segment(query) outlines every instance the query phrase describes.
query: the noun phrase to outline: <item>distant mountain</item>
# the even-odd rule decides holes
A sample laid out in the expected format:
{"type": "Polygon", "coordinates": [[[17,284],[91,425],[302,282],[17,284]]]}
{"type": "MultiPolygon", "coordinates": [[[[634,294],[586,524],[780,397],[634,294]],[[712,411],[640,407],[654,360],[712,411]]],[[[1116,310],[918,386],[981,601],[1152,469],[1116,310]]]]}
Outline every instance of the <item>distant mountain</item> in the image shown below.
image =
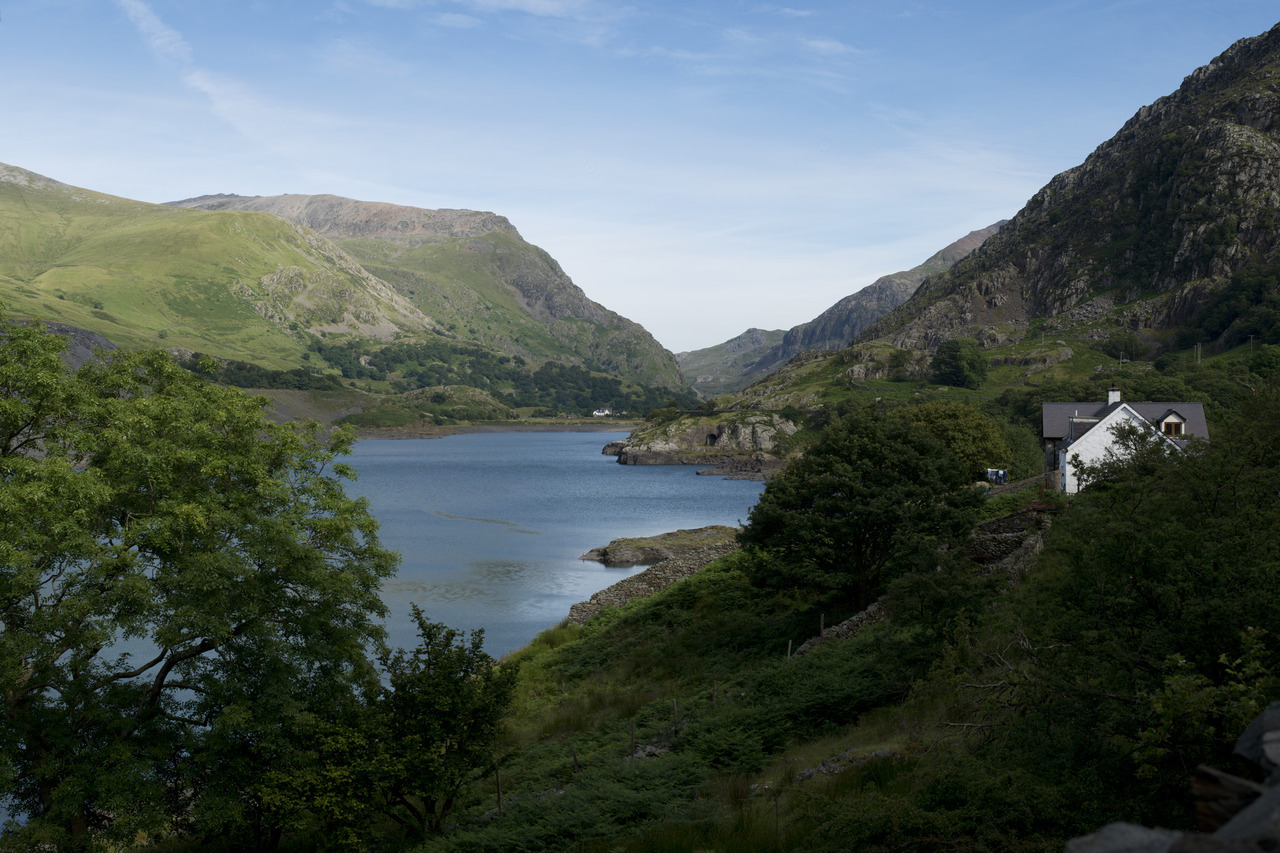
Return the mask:
{"type": "MultiPolygon", "coordinates": [[[[1077,167],[1060,174],[1034,196],[1017,216],[982,248],[947,271],[924,282],[913,298],[862,334],[862,340],[882,338],[903,349],[931,349],[944,340],[959,336],[977,337],[990,347],[1022,336],[1033,319],[1044,318],[1044,329],[1080,328],[1093,323],[1158,333],[1193,326],[1211,338],[1224,333],[1229,324],[1201,328],[1203,310],[1231,299],[1251,270],[1264,275],[1280,258],[1280,25],[1259,36],[1242,40],[1187,77],[1177,91],[1142,109],[1077,167]]],[[[1275,291],[1274,274],[1270,285],[1238,294],[1241,307],[1275,291]]]]}
{"type": "Polygon", "coordinates": [[[710,398],[738,390],[751,382],[753,365],[760,360],[761,355],[780,344],[787,333],[783,330],[768,331],[752,328],[742,334],[719,345],[694,351],[677,353],[676,359],[686,378],[701,396],[710,398]]]}
{"type": "Polygon", "coordinates": [[[1006,223],[1002,221],[971,233],[942,249],[914,268],[881,277],[871,284],[844,298],[813,320],[784,332],[764,332],[755,328],[717,347],[677,354],[677,361],[694,388],[703,396],[712,397],[741,390],[804,351],[841,349],[848,345],[861,331],[908,299],[926,277],[946,270],[981,245],[1006,223]]]}
{"type": "Polygon", "coordinates": [[[265,197],[214,195],[173,202],[171,206],[217,211],[246,211],[273,214],[323,235],[455,337],[531,361],[562,360],[632,381],[675,389],[685,387],[674,358],[644,328],[589,299],[546,251],[526,242],[506,218],[492,213],[463,210],[432,210],[325,195],[288,195],[265,197]]]}
{"type": "Polygon", "coordinates": [[[440,326],[384,281],[374,276],[331,242],[309,230],[263,213],[219,214],[154,205],[80,189],[16,167],[0,164],[0,301],[8,312],[64,323],[101,334],[122,347],[161,346],[254,361],[274,369],[300,365],[311,335],[349,335],[384,341],[404,333],[430,333],[440,326]]]}

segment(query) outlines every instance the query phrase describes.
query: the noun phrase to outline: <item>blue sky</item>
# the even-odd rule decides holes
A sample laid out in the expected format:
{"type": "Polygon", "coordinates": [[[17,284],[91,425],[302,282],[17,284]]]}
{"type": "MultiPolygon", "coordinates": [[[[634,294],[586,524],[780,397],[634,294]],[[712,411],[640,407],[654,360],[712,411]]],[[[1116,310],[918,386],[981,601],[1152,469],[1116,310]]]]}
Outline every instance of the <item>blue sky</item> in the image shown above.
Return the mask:
{"type": "Polygon", "coordinates": [[[715,345],[751,327],[789,329],[884,274],[913,266],[956,238],[1012,214],[1053,175],[1077,164],[1142,106],[1177,88],[1183,77],[1243,37],[1257,35],[1280,21],[1274,0],[1136,0],[757,2],[620,3],[582,0],[0,0],[0,161],[91,189],[155,203],[209,193],[324,193],[424,207],[493,210],[553,255],[592,299],[642,324],[673,352],[715,345]]]}

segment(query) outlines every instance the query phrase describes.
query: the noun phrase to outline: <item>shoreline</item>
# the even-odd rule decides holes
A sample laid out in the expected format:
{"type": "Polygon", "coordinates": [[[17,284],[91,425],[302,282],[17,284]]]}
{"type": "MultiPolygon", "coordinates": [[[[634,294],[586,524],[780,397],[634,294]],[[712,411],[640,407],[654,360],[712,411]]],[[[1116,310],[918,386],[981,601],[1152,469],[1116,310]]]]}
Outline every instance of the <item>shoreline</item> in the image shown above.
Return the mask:
{"type": "Polygon", "coordinates": [[[372,439],[395,440],[404,439],[438,439],[453,435],[487,433],[517,433],[521,432],[536,433],[579,432],[607,433],[632,431],[641,426],[640,422],[619,422],[615,423],[553,424],[484,424],[429,427],[418,427],[402,428],[394,427],[357,429],[357,436],[359,440],[372,439]]]}

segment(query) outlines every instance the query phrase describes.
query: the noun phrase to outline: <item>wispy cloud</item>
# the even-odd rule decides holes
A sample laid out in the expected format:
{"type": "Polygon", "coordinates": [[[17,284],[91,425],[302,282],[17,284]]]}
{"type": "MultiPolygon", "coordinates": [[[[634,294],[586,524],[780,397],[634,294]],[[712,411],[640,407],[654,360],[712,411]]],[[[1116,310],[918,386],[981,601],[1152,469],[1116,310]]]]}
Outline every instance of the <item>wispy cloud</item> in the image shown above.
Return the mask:
{"type": "Polygon", "coordinates": [[[589,10],[591,4],[583,0],[467,0],[466,5],[485,10],[506,11],[517,11],[536,16],[565,18],[580,17],[589,10]]]}
{"type": "Polygon", "coordinates": [[[373,47],[358,39],[352,38],[335,40],[327,44],[319,54],[319,61],[327,68],[344,72],[353,71],[366,75],[375,75],[381,78],[403,78],[412,73],[414,66],[410,63],[396,58],[383,51],[373,47]]]}
{"type": "Polygon", "coordinates": [[[755,12],[761,14],[770,14],[792,18],[806,18],[814,15],[813,10],[803,9],[770,5],[765,5],[756,7],[755,12]]]}
{"type": "Polygon", "coordinates": [[[837,40],[822,38],[801,39],[801,43],[810,51],[826,55],[842,55],[858,53],[857,49],[837,40]]]}
{"type": "Polygon", "coordinates": [[[185,64],[191,62],[191,51],[189,46],[177,32],[163,23],[147,5],[139,0],[116,0],[135,26],[147,41],[154,54],[161,59],[185,64]]]}

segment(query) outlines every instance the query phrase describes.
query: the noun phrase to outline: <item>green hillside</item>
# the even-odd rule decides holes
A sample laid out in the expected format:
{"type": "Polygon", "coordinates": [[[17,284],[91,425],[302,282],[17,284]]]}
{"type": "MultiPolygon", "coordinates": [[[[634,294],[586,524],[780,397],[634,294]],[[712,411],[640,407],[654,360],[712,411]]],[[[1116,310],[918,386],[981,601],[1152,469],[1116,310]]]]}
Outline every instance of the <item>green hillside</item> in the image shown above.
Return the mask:
{"type": "Polygon", "coordinates": [[[387,338],[403,330],[425,328],[424,318],[409,303],[347,259],[333,245],[279,219],[261,214],[209,213],[151,205],[73,188],[12,167],[0,167],[0,297],[10,312],[65,323],[96,331],[122,346],[184,348],[226,358],[247,358],[273,368],[299,365],[308,342],[307,334],[351,334],[387,338]]]}
{"type": "Polygon", "coordinates": [[[538,363],[551,359],[602,372],[622,380],[678,391],[688,389],[675,360],[644,328],[591,300],[546,251],[524,240],[509,220],[492,213],[468,210],[435,210],[324,195],[242,196],[218,194],[170,203],[175,206],[213,210],[271,213],[312,230],[333,242],[434,320],[450,337],[538,363]]]}

